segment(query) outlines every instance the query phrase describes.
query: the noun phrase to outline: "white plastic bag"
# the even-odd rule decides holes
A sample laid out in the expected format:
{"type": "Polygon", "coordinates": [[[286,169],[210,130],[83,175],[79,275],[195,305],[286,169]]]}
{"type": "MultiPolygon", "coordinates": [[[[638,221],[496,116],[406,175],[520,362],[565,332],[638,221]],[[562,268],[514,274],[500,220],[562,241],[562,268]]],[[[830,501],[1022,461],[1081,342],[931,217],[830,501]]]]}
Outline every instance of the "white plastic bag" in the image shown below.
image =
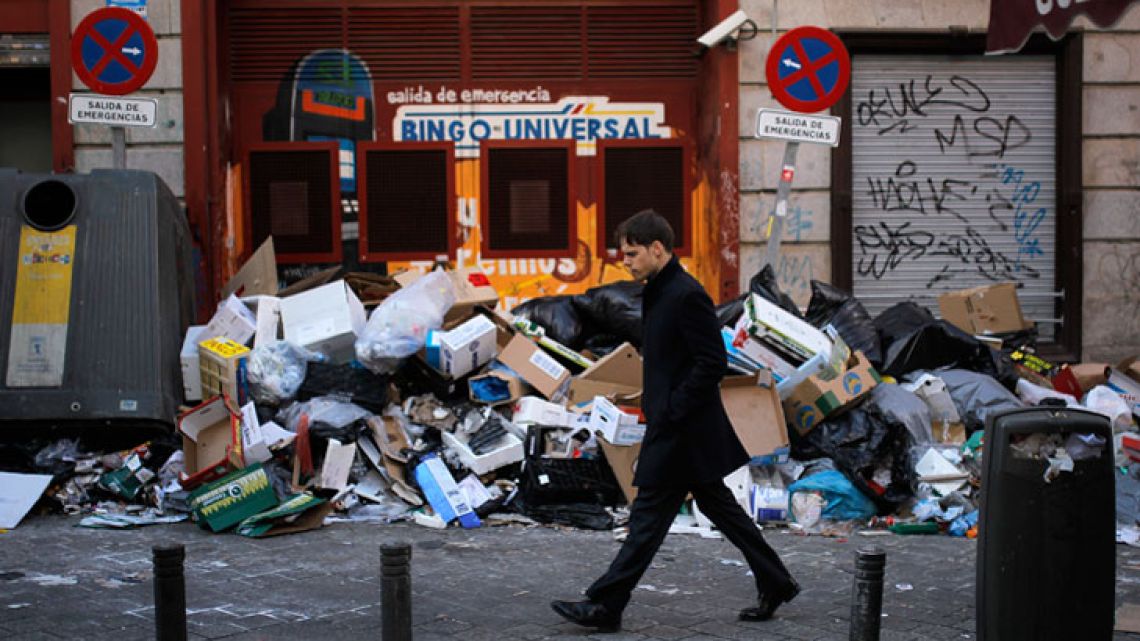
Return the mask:
{"type": "Polygon", "coordinates": [[[248,379],[251,394],[256,401],[267,404],[277,405],[294,397],[305,379],[308,362],[327,360],[323,354],[313,352],[286,341],[276,341],[265,345],[257,346],[251,351],[248,367],[248,379]]]}
{"type": "Polygon", "coordinates": [[[1106,416],[1110,418],[1112,426],[1114,432],[1118,433],[1130,430],[1133,424],[1130,407],[1117,393],[1107,386],[1099,385],[1088,392],[1084,400],[1085,407],[1090,410],[1106,416]]]}
{"type": "Polygon", "coordinates": [[[442,271],[435,271],[417,280],[408,287],[397,291],[386,299],[374,310],[365,327],[355,344],[357,359],[375,374],[386,374],[395,371],[403,359],[413,354],[424,346],[428,331],[438,329],[442,326],[444,316],[457,299],[449,277],[442,271]]]}

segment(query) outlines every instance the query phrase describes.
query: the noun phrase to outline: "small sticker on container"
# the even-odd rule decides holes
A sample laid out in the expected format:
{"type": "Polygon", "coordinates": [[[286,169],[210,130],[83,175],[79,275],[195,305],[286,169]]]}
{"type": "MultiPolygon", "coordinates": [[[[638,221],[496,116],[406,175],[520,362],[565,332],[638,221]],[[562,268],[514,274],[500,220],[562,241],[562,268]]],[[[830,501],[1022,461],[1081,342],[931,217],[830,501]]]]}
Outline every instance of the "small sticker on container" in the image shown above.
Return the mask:
{"type": "Polygon", "coordinates": [[[134,412],[138,410],[138,404],[137,400],[129,399],[120,400],[119,407],[120,411],[134,412]]]}
{"type": "Polygon", "coordinates": [[[537,367],[550,377],[556,380],[560,379],[568,371],[564,367],[552,358],[541,351],[535,351],[530,357],[529,362],[533,365],[537,367]]]}

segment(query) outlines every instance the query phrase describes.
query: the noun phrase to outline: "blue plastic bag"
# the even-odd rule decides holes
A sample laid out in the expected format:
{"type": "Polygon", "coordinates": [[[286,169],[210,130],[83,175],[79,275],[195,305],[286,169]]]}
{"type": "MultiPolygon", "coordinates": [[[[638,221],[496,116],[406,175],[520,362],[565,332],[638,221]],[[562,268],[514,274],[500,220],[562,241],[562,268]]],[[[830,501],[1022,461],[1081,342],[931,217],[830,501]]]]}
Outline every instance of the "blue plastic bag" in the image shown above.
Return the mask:
{"type": "Polygon", "coordinates": [[[856,488],[840,471],[828,470],[804,478],[794,483],[788,488],[789,496],[789,514],[791,514],[791,497],[798,491],[820,491],[826,502],[821,517],[830,520],[839,521],[855,519],[865,520],[875,515],[876,511],[874,504],[856,488]]]}

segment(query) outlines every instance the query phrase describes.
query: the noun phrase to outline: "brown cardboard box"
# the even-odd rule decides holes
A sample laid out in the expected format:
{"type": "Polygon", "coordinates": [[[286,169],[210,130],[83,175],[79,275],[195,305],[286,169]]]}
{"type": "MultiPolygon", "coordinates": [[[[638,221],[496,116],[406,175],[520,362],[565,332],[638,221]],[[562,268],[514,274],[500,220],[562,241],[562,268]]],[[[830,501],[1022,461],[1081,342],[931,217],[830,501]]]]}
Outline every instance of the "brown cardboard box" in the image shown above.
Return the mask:
{"type": "Polygon", "coordinates": [[[1133,356],[1123,360],[1117,364],[1116,369],[1125,374],[1134,380],[1140,383],[1140,356],[1133,356]]]}
{"type": "Polygon", "coordinates": [[[551,400],[559,400],[564,384],[570,377],[570,371],[559,363],[534,342],[524,336],[515,335],[498,356],[498,360],[509,367],[544,396],[551,400]]]}
{"type": "Polygon", "coordinates": [[[1076,379],[1078,384],[1082,391],[1086,393],[1096,386],[1104,384],[1107,380],[1108,363],[1080,363],[1069,366],[1076,379]]]}
{"type": "MultiPolygon", "coordinates": [[[[500,300],[498,294],[483,271],[474,267],[468,267],[447,272],[456,294],[456,301],[446,315],[444,322],[445,328],[470,316],[476,306],[482,305],[494,309],[500,300]]],[[[394,276],[395,281],[402,287],[407,287],[424,275],[417,272],[405,271],[394,276]]]]}
{"type": "Polygon", "coordinates": [[[637,488],[632,484],[641,448],[641,443],[621,446],[610,443],[599,436],[597,440],[601,447],[608,463],[612,470],[619,484],[628,503],[632,504],[637,494],[637,488]]]}
{"type": "Polygon", "coordinates": [[[985,334],[1013,332],[1032,327],[1023,317],[1016,292],[1016,284],[1008,282],[945,293],[939,296],[939,306],[943,319],[971,334],[985,334]]]}
{"type": "Polygon", "coordinates": [[[639,402],[642,388],[642,360],[636,349],[630,343],[624,343],[615,350],[592,365],[572,380],[569,388],[568,397],[569,402],[574,405],[591,402],[595,396],[603,396],[622,403],[639,402]]]}
{"type": "Polygon", "coordinates": [[[218,479],[244,466],[239,416],[229,408],[222,396],[216,396],[184,413],[178,419],[178,428],[183,437],[184,472],[180,476],[180,482],[183,488],[188,490],[218,479]]]}
{"type": "Polygon", "coordinates": [[[790,446],[784,412],[771,373],[767,370],[760,370],[758,374],[726,377],[721,381],[721,399],[736,434],[750,457],[766,457],[790,446]]]}
{"type": "Polygon", "coordinates": [[[242,266],[239,270],[226,284],[221,293],[223,299],[227,298],[231,293],[240,297],[258,295],[276,296],[278,289],[278,278],[273,240],[270,235],[242,266]]]}
{"type": "Polygon", "coordinates": [[[810,376],[796,387],[784,403],[784,409],[789,421],[801,434],[805,434],[826,417],[837,414],[873,389],[882,379],[861,351],[855,351],[847,362],[847,366],[843,373],[831,380],[823,380],[815,376],[810,376]]]}

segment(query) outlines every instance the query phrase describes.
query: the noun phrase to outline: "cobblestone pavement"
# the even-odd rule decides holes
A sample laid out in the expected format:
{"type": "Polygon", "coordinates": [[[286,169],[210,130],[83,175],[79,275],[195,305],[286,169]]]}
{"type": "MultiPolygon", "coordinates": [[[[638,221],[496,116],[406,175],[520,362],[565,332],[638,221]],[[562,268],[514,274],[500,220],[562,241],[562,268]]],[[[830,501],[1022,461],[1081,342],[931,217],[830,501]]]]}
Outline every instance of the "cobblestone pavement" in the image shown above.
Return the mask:
{"type": "MultiPolygon", "coordinates": [[[[411,543],[414,639],[508,640],[513,639],[763,639],[847,640],[854,550],[875,543],[888,551],[881,639],[974,639],[975,541],[945,537],[857,536],[849,540],[798,536],[778,529],[767,535],[805,589],[768,623],[738,623],[736,612],[754,601],[752,582],[739,554],[728,542],[689,535],[670,535],[627,609],[622,634],[600,635],[562,621],[547,605],[552,598],[573,598],[604,569],[618,547],[609,533],[511,525],[470,530],[433,530],[412,525],[332,524],[319,531],[259,540],[230,535],[211,535],[188,523],[126,531],[90,530],[76,527],[77,518],[37,517],[0,536],[0,637],[9,641],[71,639],[128,641],[154,637],[151,564],[151,545],[174,541],[185,543],[189,638],[249,641],[267,639],[380,639],[379,544],[402,539],[411,543]]],[[[1117,545],[1117,602],[1140,603],[1140,551],[1117,545]]],[[[1116,639],[1140,639],[1140,635],[1117,634],[1116,639]]]]}

